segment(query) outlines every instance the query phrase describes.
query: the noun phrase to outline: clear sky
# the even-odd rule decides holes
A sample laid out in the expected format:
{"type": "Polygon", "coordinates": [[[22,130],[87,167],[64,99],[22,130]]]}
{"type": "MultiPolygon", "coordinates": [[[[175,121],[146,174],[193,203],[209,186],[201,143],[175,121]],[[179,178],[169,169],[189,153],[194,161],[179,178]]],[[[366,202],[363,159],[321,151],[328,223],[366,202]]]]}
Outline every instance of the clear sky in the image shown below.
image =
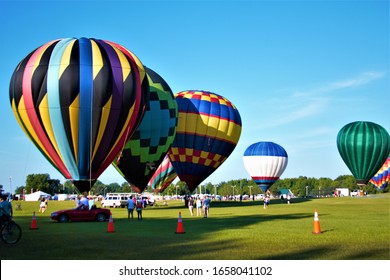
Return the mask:
{"type": "MultiPolygon", "coordinates": [[[[45,159],[27,137],[17,123],[9,104],[9,81],[16,66],[28,53],[50,40],[68,37],[84,37],[110,40],[125,46],[137,55],[143,64],[157,72],[167,81],[174,93],[184,90],[200,89],[218,93],[233,102],[240,112],[243,125],[240,141],[228,160],[203,182],[217,183],[231,179],[250,178],[243,165],[242,155],[248,146],[259,141],[272,141],[284,147],[290,159],[282,178],[303,176],[336,178],[340,175],[351,174],[339,155],[336,144],[337,133],[347,123],[358,120],[375,122],[390,131],[389,1],[260,1],[233,0],[229,1],[16,1],[0,1],[0,182],[7,191],[25,184],[26,175],[36,173],[49,173],[52,179],[65,180],[45,159]]],[[[99,178],[104,184],[125,182],[115,169],[110,166],[99,178]]]]}

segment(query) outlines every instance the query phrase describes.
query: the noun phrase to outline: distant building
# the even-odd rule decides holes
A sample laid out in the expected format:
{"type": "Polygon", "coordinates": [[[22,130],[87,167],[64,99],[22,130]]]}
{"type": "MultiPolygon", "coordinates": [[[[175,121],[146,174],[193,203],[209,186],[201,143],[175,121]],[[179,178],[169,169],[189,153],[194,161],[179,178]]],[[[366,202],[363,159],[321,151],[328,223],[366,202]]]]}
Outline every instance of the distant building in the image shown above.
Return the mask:
{"type": "Polygon", "coordinates": [[[286,199],[289,194],[290,196],[291,197],[295,197],[293,193],[289,190],[291,189],[279,189],[278,192],[280,198],[286,199]]]}

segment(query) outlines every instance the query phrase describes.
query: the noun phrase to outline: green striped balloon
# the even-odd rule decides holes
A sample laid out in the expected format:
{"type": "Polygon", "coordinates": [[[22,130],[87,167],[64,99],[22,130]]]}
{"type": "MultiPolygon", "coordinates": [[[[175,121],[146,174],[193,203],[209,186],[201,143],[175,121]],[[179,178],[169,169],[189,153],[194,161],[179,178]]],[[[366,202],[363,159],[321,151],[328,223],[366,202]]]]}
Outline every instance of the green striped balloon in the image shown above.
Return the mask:
{"type": "Polygon", "coordinates": [[[365,185],[376,173],[381,167],[385,161],[390,151],[390,137],[386,129],[376,123],[363,121],[357,121],[345,125],[339,132],[337,136],[337,146],[340,154],[343,160],[355,178],[358,185],[365,185]]]}

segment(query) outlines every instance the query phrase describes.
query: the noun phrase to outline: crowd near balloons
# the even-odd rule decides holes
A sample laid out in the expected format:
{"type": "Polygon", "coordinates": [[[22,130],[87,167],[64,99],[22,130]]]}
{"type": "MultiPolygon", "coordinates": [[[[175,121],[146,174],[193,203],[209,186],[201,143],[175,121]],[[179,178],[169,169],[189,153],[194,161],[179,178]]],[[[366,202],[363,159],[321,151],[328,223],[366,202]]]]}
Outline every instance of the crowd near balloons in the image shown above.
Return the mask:
{"type": "MultiPolygon", "coordinates": [[[[161,192],[177,178],[186,183],[189,191],[193,191],[228,159],[240,140],[242,125],[240,113],[233,103],[225,96],[205,90],[184,90],[174,94],[162,76],[144,65],[139,58],[124,46],[105,40],[86,38],[65,38],[48,42],[32,51],[17,65],[11,78],[9,91],[11,107],[20,126],[31,141],[42,154],[66,179],[71,180],[81,193],[89,190],[111,163],[139,194],[149,185],[157,192],[161,192]]],[[[338,134],[336,144],[341,157],[359,184],[370,183],[382,190],[389,184],[390,136],[382,126],[371,122],[357,121],[345,125],[338,134]]],[[[250,145],[244,152],[243,163],[248,173],[262,191],[266,192],[280,177],[287,167],[288,155],[283,147],[259,135],[258,142],[250,145]]]]}

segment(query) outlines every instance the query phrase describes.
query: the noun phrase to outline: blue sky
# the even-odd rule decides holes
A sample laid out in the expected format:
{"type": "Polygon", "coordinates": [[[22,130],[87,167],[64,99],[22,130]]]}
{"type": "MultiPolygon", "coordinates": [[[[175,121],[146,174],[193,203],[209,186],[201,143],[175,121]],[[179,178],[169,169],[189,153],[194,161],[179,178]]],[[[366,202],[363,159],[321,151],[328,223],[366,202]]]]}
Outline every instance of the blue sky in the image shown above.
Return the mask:
{"type": "MultiPolygon", "coordinates": [[[[289,162],[282,178],[303,176],[335,178],[340,175],[351,174],[339,155],[336,145],[337,132],[347,123],[359,120],[377,122],[390,132],[389,1],[224,1],[8,1],[0,0],[0,62],[0,182],[6,191],[25,184],[26,175],[36,173],[49,173],[52,178],[64,181],[64,177],[52,167],[29,140],[15,120],[9,102],[9,82],[16,65],[33,49],[53,39],[69,37],[86,37],[110,40],[125,46],[137,55],[143,64],[160,74],[167,82],[175,93],[183,90],[202,89],[223,95],[235,104],[242,117],[243,128],[239,144],[226,162],[202,183],[217,183],[231,179],[250,178],[243,165],[242,156],[247,146],[259,141],[272,141],[284,146],[289,156],[289,162]]],[[[110,166],[98,179],[107,184],[114,182],[121,183],[125,180],[110,166]]]]}

